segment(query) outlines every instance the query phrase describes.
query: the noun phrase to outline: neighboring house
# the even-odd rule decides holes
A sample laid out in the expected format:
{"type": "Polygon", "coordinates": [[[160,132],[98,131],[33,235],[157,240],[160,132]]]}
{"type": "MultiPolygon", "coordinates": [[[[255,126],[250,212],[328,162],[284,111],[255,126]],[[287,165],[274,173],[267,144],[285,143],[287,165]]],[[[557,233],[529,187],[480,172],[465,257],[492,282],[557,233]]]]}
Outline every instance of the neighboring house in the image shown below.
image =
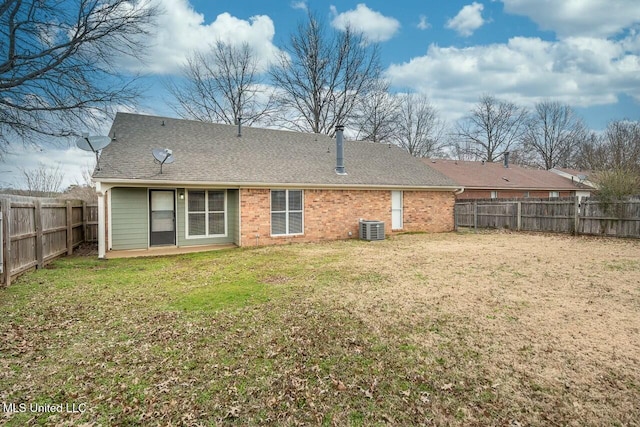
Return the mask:
{"type": "Polygon", "coordinates": [[[342,130],[338,130],[335,140],[323,135],[215,124],[118,112],[109,134],[113,141],[101,153],[99,168],[93,175],[99,197],[99,257],[103,258],[108,250],[146,249],[156,246],[189,246],[233,243],[238,246],[264,245],[294,242],[306,242],[357,237],[360,219],[384,221],[387,234],[395,230],[404,231],[445,232],[453,229],[454,193],[463,190],[456,183],[395,146],[363,142],[343,141],[342,130]],[[152,155],[152,149],[171,149],[175,162],[161,166],[152,155]]]}
{"type": "Polygon", "coordinates": [[[584,171],[567,168],[553,167],[550,171],[570,180],[573,182],[587,186],[593,189],[597,189],[598,185],[593,181],[589,179],[593,177],[593,172],[589,171],[584,171]]]}
{"type": "Polygon", "coordinates": [[[582,197],[588,197],[594,188],[574,180],[569,179],[547,170],[531,169],[516,165],[508,164],[508,155],[506,161],[498,163],[475,161],[466,161],[431,159],[424,159],[424,162],[464,187],[464,193],[457,195],[457,199],[491,199],[535,198],[582,197]]]}

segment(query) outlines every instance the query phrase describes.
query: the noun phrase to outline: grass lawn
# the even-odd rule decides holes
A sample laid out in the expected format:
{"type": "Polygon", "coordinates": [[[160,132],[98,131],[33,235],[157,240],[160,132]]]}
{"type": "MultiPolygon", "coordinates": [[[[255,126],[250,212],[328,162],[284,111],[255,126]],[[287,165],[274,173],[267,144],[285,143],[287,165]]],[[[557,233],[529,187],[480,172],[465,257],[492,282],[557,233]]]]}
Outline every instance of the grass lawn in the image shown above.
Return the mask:
{"type": "Polygon", "coordinates": [[[77,257],[62,259],[43,269],[25,275],[7,289],[0,289],[0,404],[0,424],[121,425],[303,424],[322,425],[488,425],[511,426],[542,425],[640,425],[640,241],[496,232],[475,234],[403,235],[381,242],[352,241],[232,250],[167,257],[107,260],[77,257]],[[61,412],[30,412],[31,404],[64,405],[61,412]]]}

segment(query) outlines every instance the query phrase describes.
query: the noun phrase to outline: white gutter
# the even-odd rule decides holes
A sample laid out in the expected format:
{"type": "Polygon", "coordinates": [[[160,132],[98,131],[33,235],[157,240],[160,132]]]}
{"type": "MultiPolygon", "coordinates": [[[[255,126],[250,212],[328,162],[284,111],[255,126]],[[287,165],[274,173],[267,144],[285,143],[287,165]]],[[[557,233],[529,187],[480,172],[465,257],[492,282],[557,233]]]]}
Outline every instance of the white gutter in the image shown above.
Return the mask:
{"type": "Polygon", "coordinates": [[[125,179],[94,179],[97,184],[102,183],[107,184],[109,188],[121,185],[131,187],[145,187],[152,186],[158,188],[166,187],[169,188],[184,187],[195,188],[266,188],[270,189],[277,188],[322,189],[345,189],[392,190],[417,190],[440,191],[459,191],[464,189],[459,186],[439,186],[391,185],[351,184],[318,184],[284,183],[244,182],[220,182],[212,181],[208,182],[198,181],[168,181],[125,179]]]}

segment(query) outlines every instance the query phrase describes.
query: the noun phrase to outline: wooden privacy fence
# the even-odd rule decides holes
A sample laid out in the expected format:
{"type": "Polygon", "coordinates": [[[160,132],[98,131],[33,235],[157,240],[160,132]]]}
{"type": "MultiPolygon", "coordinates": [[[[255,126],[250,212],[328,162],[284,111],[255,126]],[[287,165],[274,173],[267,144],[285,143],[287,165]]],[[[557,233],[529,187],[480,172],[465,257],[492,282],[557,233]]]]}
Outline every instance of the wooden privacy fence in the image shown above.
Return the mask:
{"type": "Polygon", "coordinates": [[[573,198],[553,200],[480,200],[458,201],[455,205],[455,227],[488,228],[506,228],[515,230],[557,232],[581,234],[640,238],[640,199],[632,199],[604,204],[596,199],[584,199],[573,198]]]}
{"type": "Polygon", "coordinates": [[[82,243],[97,241],[97,206],[76,200],[41,199],[21,197],[0,198],[0,240],[2,244],[0,259],[1,283],[8,286],[13,278],[31,268],[42,268],[50,261],[60,256],[72,254],[74,249],[82,243]]]}

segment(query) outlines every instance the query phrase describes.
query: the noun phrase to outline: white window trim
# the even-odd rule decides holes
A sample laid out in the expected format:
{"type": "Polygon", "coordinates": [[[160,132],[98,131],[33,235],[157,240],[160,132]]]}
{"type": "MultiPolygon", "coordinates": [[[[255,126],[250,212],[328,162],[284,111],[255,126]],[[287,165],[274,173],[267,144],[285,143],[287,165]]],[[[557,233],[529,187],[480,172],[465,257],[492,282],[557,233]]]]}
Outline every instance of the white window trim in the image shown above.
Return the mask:
{"type": "Polygon", "coordinates": [[[209,228],[209,216],[208,203],[209,191],[222,191],[219,189],[200,189],[195,188],[191,189],[185,189],[185,198],[184,202],[185,218],[185,239],[198,239],[215,238],[228,237],[228,208],[227,204],[228,198],[227,190],[222,190],[224,193],[224,234],[208,234],[209,228]],[[188,204],[190,191],[205,191],[205,230],[207,234],[194,236],[189,235],[189,211],[188,204]]]}
{"type": "Polygon", "coordinates": [[[304,190],[300,189],[271,189],[270,192],[270,211],[269,215],[270,219],[270,236],[275,238],[279,237],[294,236],[304,235],[305,223],[304,207],[305,205],[305,197],[304,190]],[[272,215],[274,212],[272,206],[272,195],[273,191],[285,191],[285,211],[277,211],[274,213],[285,213],[285,225],[287,232],[289,229],[289,213],[301,212],[302,216],[302,233],[296,233],[274,234],[273,233],[272,215]],[[301,210],[289,210],[289,191],[301,191],[301,210]]]}
{"type": "Polygon", "coordinates": [[[549,198],[559,198],[560,194],[560,192],[558,191],[549,191],[549,198]]]}
{"type": "Polygon", "coordinates": [[[498,191],[491,191],[490,196],[491,199],[497,199],[498,197],[498,191]]]}

